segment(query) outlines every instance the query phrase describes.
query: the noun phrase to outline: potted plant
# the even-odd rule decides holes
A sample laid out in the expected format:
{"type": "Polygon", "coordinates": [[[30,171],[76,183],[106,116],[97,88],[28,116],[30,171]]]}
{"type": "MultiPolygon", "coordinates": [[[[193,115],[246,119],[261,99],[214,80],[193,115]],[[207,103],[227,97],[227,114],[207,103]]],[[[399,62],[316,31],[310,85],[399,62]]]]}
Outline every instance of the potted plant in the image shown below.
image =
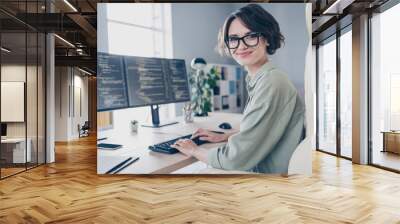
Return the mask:
{"type": "Polygon", "coordinates": [[[191,70],[189,78],[189,81],[191,85],[191,102],[193,111],[195,116],[208,116],[208,112],[212,112],[212,103],[213,89],[217,84],[217,80],[219,80],[219,75],[215,67],[211,68],[209,72],[204,71],[206,64],[205,60],[201,58],[194,58],[191,63],[191,70]]]}

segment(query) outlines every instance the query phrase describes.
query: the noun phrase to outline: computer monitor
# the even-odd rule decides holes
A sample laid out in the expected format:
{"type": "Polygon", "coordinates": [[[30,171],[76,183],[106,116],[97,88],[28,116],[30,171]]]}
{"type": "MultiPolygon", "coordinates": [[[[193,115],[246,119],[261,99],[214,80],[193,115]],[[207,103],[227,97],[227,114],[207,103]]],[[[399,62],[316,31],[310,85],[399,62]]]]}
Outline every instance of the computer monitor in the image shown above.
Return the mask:
{"type": "Polygon", "coordinates": [[[7,124],[5,123],[1,123],[1,137],[6,137],[7,135],[7,124]]]}
{"type": "Polygon", "coordinates": [[[163,104],[190,101],[190,93],[185,61],[181,59],[174,59],[154,58],[131,56],[122,56],[98,52],[97,99],[98,111],[105,111],[135,107],[150,106],[152,115],[152,123],[149,127],[160,127],[173,123],[161,123],[159,118],[158,105],[163,104]]]}

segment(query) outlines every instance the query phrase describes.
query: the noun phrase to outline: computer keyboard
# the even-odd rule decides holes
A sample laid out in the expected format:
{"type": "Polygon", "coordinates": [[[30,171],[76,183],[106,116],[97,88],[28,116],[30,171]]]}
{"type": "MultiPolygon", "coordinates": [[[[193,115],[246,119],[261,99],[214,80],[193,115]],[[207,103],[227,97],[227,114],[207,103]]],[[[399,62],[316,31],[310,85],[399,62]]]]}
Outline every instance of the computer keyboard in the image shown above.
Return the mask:
{"type": "MultiPolygon", "coordinates": [[[[175,143],[177,140],[182,139],[190,139],[192,135],[190,134],[188,135],[182,136],[168,141],[149,146],[149,149],[153,151],[158,152],[170,154],[174,154],[180,152],[176,149],[171,147],[171,145],[175,143]]],[[[197,145],[201,145],[209,142],[210,141],[200,140],[200,137],[197,137],[191,140],[197,145]]],[[[213,131],[213,132],[221,134],[225,133],[223,132],[213,131]]]]}

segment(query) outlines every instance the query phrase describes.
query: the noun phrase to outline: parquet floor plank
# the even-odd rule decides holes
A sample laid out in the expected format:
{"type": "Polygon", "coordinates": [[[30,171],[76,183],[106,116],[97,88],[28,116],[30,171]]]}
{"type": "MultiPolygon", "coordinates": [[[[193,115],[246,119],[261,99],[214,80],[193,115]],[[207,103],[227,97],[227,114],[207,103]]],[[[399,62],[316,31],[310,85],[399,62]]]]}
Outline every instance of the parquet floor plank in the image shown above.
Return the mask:
{"type": "Polygon", "coordinates": [[[314,152],[313,167],[313,175],[309,177],[298,175],[286,177],[278,175],[180,175],[173,176],[163,175],[129,175],[97,176],[96,171],[96,141],[95,136],[68,143],[56,144],[56,163],[42,166],[0,181],[0,223],[165,223],[375,223],[400,223],[400,175],[368,166],[356,165],[348,161],[318,152],[314,152]]]}

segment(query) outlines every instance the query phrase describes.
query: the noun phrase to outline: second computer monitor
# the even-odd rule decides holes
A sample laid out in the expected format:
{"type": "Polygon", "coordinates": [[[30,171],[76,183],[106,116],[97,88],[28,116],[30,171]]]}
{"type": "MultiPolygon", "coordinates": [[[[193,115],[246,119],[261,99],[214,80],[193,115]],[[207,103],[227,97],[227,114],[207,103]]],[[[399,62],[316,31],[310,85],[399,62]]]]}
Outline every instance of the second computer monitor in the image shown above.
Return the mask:
{"type": "Polygon", "coordinates": [[[149,58],[145,57],[127,56],[112,55],[98,52],[98,75],[97,80],[98,88],[98,111],[103,111],[133,107],[171,103],[178,102],[190,101],[190,94],[185,62],[184,60],[180,59],[149,58]]]}
{"type": "Polygon", "coordinates": [[[188,101],[190,100],[189,90],[185,64],[185,60],[173,59],[147,58],[132,57],[126,57],[125,59],[126,79],[128,92],[129,104],[130,107],[156,104],[160,104],[177,102],[188,101]]]}

